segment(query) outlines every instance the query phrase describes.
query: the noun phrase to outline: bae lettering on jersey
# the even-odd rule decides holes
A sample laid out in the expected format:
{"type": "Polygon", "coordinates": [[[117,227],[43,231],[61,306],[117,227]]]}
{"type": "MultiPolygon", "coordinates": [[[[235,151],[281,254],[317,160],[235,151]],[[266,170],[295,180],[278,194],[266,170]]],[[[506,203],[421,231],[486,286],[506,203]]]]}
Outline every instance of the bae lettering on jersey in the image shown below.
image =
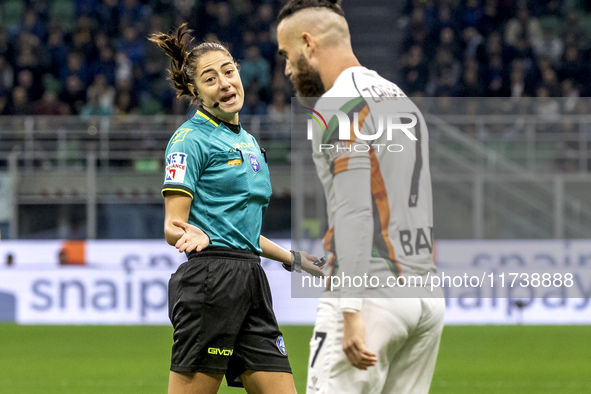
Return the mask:
{"type": "Polygon", "coordinates": [[[174,152],[167,155],[166,160],[166,169],[165,182],[183,183],[184,181],[187,165],[187,160],[188,154],[179,152],[174,152]]]}

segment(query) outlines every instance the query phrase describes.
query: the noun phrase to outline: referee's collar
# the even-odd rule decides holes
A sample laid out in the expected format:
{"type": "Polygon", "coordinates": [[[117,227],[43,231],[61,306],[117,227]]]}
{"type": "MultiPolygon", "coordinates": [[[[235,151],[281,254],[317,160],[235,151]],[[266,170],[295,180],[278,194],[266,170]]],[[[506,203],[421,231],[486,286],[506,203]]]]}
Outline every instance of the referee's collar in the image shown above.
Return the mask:
{"type": "Polygon", "coordinates": [[[241,129],[241,125],[240,124],[236,125],[222,120],[218,118],[205,109],[203,106],[199,106],[198,111],[204,113],[208,117],[215,122],[219,124],[223,124],[228,128],[235,134],[239,134],[241,129]]]}

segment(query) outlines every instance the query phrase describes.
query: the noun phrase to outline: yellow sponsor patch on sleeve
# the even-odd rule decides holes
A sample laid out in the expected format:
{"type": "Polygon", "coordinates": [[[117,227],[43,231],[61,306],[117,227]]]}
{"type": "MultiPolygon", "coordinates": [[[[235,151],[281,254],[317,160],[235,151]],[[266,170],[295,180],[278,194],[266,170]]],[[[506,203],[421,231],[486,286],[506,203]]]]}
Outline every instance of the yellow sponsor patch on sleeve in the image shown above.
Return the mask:
{"type": "Polygon", "coordinates": [[[241,165],[242,161],[238,159],[236,160],[232,160],[228,161],[228,165],[233,166],[241,165]]]}
{"type": "Polygon", "coordinates": [[[186,128],[180,128],[182,129],[178,129],[173,138],[172,143],[173,144],[184,140],[186,135],[188,132],[193,130],[194,129],[186,128]]]}

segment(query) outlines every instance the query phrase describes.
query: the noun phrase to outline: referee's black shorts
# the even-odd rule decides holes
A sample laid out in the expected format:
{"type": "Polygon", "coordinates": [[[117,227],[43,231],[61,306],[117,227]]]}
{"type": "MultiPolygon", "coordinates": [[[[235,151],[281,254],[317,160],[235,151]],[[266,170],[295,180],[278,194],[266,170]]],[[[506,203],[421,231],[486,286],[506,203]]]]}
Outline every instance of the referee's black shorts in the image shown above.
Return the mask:
{"type": "Polygon", "coordinates": [[[183,373],[199,372],[225,375],[229,386],[241,386],[240,375],[247,370],[291,373],[284,342],[273,311],[270,288],[265,274],[260,264],[259,256],[249,251],[212,247],[197,253],[190,253],[188,261],[182,264],[172,276],[169,283],[169,317],[174,328],[174,343],[172,349],[171,371],[183,373]]]}

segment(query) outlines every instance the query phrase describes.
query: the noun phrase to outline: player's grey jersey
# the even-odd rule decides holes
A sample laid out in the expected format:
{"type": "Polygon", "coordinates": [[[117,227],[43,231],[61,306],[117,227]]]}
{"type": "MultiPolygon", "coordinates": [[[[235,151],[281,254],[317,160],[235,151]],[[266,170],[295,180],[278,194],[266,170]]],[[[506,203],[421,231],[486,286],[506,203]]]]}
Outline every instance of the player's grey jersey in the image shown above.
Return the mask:
{"type": "Polygon", "coordinates": [[[382,271],[378,264],[388,265],[389,272],[395,275],[425,275],[436,271],[433,259],[433,229],[432,196],[428,149],[428,134],[426,124],[420,111],[397,86],[364,67],[353,67],[342,72],[333,85],[316,103],[315,109],[327,122],[313,128],[312,140],[314,161],[327,198],[329,229],[325,237],[324,244],[334,274],[341,272],[351,275],[371,275],[374,270],[382,271]],[[339,115],[333,115],[335,109],[340,109],[339,115]]]}

